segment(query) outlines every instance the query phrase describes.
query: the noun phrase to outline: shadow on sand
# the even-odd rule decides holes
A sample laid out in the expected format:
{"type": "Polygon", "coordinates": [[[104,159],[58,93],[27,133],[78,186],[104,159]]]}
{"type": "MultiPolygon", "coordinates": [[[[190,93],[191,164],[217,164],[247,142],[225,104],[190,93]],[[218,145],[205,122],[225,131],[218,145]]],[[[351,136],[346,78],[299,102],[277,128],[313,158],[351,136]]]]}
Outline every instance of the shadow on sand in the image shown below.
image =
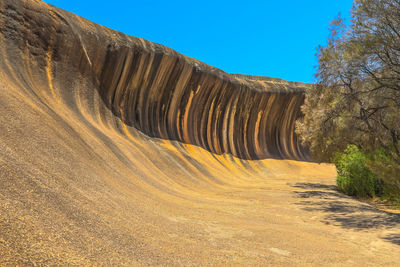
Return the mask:
{"type": "MultiPolygon", "coordinates": [[[[379,210],[374,207],[356,200],[337,191],[337,187],[332,185],[327,185],[316,183],[297,183],[291,186],[299,190],[294,192],[300,200],[296,205],[302,206],[302,209],[308,211],[322,211],[326,213],[322,221],[323,223],[336,225],[346,229],[351,229],[357,231],[364,231],[370,229],[395,229],[400,227],[400,214],[397,214],[379,210]]],[[[383,239],[397,245],[400,245],[400,234],[391,234],[383,237],[383,239]]]]}

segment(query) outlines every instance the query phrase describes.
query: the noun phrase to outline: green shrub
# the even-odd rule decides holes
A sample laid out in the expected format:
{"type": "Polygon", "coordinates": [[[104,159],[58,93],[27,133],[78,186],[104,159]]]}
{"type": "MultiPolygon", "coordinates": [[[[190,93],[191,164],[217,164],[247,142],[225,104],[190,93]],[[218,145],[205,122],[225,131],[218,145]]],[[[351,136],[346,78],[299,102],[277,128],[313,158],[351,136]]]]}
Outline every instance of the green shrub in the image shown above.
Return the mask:
{"type": "Polygon", "coordinates": [[[382,197],[385,200],[392,202],[393,204],[400,205],[400,165],[393,160],[390,156],[386,154],[384,150],[379,150],[372,155],[371,160],[367,161],[367,165],[370,170],[378,175],[384,182],[384,193],[382,197]]]}
{"type": "Polygon", "coordinates": [[[373,172],[367,167],[367,162],[370,160],[368,155],[360,150],[354,145],[348,145],[343,153],[337,153],[334,158],[334,162],[338,173],[337,180],[337,185],[339,190],[348,195],[364,198],[368,197],[383,196],[384,182],[373,172]]]}

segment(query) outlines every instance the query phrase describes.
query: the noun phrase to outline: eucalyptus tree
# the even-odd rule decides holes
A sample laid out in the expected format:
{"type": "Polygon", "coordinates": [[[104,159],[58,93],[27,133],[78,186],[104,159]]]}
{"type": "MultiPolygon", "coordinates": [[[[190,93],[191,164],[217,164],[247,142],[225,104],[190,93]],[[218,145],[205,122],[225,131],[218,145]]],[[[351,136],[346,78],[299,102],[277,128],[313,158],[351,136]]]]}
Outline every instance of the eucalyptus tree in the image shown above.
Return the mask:
{"type": "Polygon", "coordinates": [[[372,168],[383,173],[397,173],[400,180],[400,0],[356,0],[353,5],[351,21],[347,26],[340,17],[331,22],[330,35],[326,46],[318,48],[318,69],[316,75],[316,84],[306,94],[305,104],[301,107],[305,117],[297,123],[297,131],[305,144],[309,146],[312,154],[317,161],[329,161],[336,152],[343,151],[348,144],[353,144],[365,151],[384,150],[386,164],[371,164],[372,168]]]}

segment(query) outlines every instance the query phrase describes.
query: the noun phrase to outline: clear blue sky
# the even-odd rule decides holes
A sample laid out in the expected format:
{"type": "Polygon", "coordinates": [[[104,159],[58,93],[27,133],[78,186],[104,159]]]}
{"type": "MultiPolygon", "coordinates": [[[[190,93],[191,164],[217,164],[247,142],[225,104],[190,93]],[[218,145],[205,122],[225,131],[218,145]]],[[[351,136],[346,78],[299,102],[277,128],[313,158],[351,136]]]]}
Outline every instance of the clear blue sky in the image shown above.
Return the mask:
{"type": "Polygon", "coordinates": [[[195,1],[156,0],[152,1],[122,0],[107,1],[99,0],[44,0],[46,2],[84,17],[94,22],[125,33],[167,46],[183,54],[197,59],[230,73],[237,73],[276,77],[292,81],[312,82],[317,62],[315,55],[317,45],[325,44],[328,33],[329,22],[340,12],[344,18],[348,18],[352,4],[352,0],[337,0],[333,1],[323,0],[249,0],[237,1],[233,0],[195,1]]]}

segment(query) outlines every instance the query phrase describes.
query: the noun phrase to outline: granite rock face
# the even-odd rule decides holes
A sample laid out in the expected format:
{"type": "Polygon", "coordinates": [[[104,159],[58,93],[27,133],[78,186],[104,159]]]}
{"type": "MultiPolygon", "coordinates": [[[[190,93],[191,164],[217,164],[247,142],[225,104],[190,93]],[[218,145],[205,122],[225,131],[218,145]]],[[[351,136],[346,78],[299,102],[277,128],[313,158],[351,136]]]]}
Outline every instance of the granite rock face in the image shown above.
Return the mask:
{"type": "MultiPolygon", "coordinates": [[[[232,75],[191,58],[182,55],[164,46],[117,32],[92,23],[68,12],[34,1],[3,1],[2,13],[3,21],[0,29],[5,47],[4,52],[12,57],[12,68],[18,69],[18,73],[27,76],[25,63],[28,56],[33,75],[40,80],[51,80],[58,84],[46,88],[61,101],[67,103],[72,107],[76,105],[76,100],[90,104],[94,92],[81,91],[82,83],[98,91],[105,105],[109,109],[126,124],[134,127],[149,136],[179,141],[199,146],[217,154],[228,153],[243,159],[281,158],[302,160],[307,159],[306,150],[300,144],[294,130],[294,123],[301,115],[300,108],[304,99],[304,91],[310,85],[270,78],[245,75],[232,75]]],[[[90,116],[97,116],[98,108],[91,107],[90,116]]],[[[32,94],[37,94],[43,87],[32,88],[32,94]]]]}
{"type": "Polygon", "coordinates": [[[344,231],[337,225],[347,220],[355,225],[353,217],[333,216],[325,217],[324,212],[346,210],[361,213],[362,222],[389,221],[394,229],[396,219],[374,213],[352,200],[342,198],[332,188],[336,173],[332,165],[308,162],[307,150],[301,146],[294,132],[294,121],[301,116],[300,108],[309,85],[263,77],[229,74],[158,44],[119,33],[37,0],[0,0],[0,266],[221,266],[226,265],[249,266],[306,266],[330,263],[361,265],[366,262],[376,265],[399,263],[400,253],[393,253],[395,245],[374,246],[376,254],[370,253],[369,239],[390,234],[384,229],[370,233],[344,231]]]}

